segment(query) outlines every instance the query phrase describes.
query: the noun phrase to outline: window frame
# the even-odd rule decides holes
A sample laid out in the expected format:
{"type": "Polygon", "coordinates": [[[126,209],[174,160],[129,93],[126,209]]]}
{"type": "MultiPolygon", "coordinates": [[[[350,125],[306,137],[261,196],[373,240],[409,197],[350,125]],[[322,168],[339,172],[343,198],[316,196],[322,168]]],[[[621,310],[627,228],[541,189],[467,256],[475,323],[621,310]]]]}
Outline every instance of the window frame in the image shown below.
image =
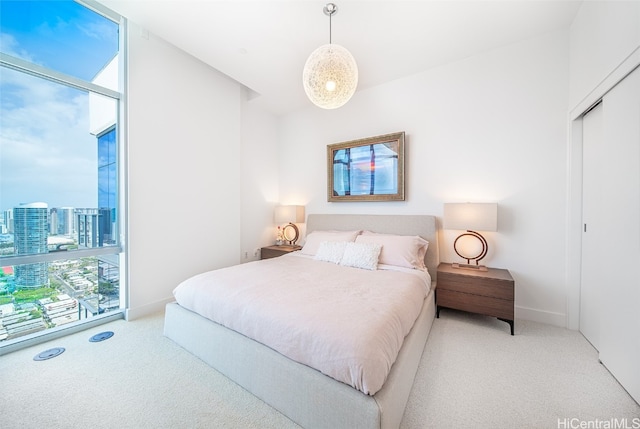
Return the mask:
{"type": "MultiPolygon", "coordinates": [[[[117,154],[118,161],[120,161],[121,143],[121,124],[122,98],[121,93],[50,69],[46,68],[0,52],[0,67],[5,67],[59,84],[89,93],[95,93],[116,100],[116,114],[117,120],[115,125],[117,154]]],[[[0,257],[1,266],[27,264],[41,262],[49,262],[62,259],[72,259],[105,254],[113,254],[122,252],[121,237],[117,237],[117,244],[113,246],[106,246],[98,248],[71,250],[67,252],[25,255],[14,255],[0,257]]],[[[118,189],[122,190],[121,182],[122,178],[120,162],[117,163],[117,175],[119,180],[118,189]]],[[[117,197],[117,211],[120,212],[121,198],[117,197]]]]}
{"type": "Polygon", "coordinates": [[[126,190],[127,141],[124,132],[126,128],[126,94],[127,47],[126,43],[127,27],[126,19],[93,0],[74,1],[118,25],[119,86],[118,91],[26,61],[22,59],[0,52],[0,66],[91,94],[97,94],[115,100],[116,108],[116,122],[114,126],[116,133],[116,173],[117,181],[116,210],[118,214],[116,244],[107,246],[39,254],[21,255],[11,255],[0,257],[0,267],[18,265],[71,260],[109,255],[115,255],[119,260],[119,270],[121,305],[120,309],[79,322],[30,334],[0,343],[0,355],[10,352],[22,347],[38,343],[118,318],[122,318],[128,306],[126,252],[125,242],[128,230],[127,225],[128,214],[126,190]]]}

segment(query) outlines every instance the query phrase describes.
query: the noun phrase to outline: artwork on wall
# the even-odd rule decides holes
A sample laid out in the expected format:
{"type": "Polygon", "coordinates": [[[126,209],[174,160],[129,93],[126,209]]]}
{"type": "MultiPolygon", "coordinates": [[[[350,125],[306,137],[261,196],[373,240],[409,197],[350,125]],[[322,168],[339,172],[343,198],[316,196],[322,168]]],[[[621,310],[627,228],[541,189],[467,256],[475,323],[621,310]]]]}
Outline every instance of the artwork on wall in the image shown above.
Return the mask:
{"type": "Polygon", "coordinates": [[[404,148],[405,132],[390,134],[333,144],[327,146],[327,196],[329,202],[348,201],[404,201],[404,148]]]}

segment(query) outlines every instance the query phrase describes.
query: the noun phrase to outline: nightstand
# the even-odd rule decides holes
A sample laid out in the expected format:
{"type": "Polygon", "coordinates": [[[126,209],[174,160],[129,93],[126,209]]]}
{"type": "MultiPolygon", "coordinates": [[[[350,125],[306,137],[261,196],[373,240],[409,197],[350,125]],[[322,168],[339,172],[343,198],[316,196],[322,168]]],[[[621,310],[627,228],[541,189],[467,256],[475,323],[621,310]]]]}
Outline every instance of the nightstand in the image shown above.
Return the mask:
{"type": "Polygon", "coordinates": [[[514,309],[515,283],[509,271],[504,269],[488,268],[488,271],[480,271],[472,269],[453,268],[450,263],[440,263],[437,272],[436,307],[436,317],[439,317],[440,309],[445,308],[456,309],[480,314],[495,317],[508,323],[511,329],[511,335],[514,335],[514,309]]]}
{"type": "Polygon", "coordinates": [[[277,257],[291,252],[300,250],[303,247],[295,245],[274,245],[272,246],[262,247],[260,252],[261,256],[261,259],[267,259],[277,257]]]}

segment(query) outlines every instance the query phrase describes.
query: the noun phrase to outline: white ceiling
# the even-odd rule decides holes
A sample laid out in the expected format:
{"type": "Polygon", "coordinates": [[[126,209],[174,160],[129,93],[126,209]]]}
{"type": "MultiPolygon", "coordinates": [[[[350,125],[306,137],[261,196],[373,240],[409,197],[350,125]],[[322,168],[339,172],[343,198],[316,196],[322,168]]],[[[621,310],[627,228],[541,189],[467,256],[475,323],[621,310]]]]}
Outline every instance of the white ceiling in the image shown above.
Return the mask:
{"type": "MultiPolygon", "coordinates": [[[[253,1],[179,0],[99,0],[99,2],[241,83],[258,94],[255,101],[278,115],[309,105],[302,86],[302,69],[309,54],[319,46],[329,42],[329,19],[322,11],[327,1],[296,0],[282,1],[259,0],[253,1]]],[[[430,68],[555,30],[569,27],[580,5],[580,1],[520,0],[484,1],[432,0],[394,1],[334,0],[340,10],[332,19],[332,42],[344,46],[354,55],[359,69],[359,90],[420,72],[430,68]]]]}

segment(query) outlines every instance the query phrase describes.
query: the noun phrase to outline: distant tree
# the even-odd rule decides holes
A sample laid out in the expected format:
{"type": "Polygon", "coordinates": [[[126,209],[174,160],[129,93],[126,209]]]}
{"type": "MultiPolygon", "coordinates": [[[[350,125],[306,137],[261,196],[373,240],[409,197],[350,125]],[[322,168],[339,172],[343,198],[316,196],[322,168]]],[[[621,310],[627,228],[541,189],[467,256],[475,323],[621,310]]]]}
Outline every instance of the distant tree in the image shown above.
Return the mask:
{"type": "Polygon", "coordinates": [[[98,293],[104,295],[112,295],[117,293],[117,287],[112,284],[113,283],[102,281],[100,281],[98,287],[98,293]]]}

